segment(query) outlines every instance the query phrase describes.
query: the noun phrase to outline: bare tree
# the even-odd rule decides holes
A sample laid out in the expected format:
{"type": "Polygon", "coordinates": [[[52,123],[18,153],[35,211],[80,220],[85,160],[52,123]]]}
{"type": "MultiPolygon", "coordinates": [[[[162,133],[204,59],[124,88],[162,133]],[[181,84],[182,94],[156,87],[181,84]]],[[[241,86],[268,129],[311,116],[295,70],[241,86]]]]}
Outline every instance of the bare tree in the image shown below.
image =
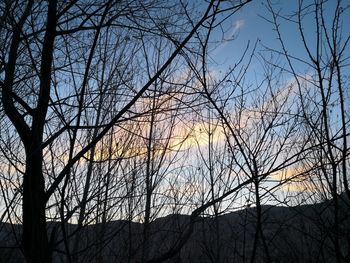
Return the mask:
{"type": "MultiPolygon", "coordinates": [[[[208,19],[212,19],[218,13],[233,13],[250,1],[223,4],[219,10],[220,1],[210,1],[206,8],[197,13],[193,12],[182,2],[178,5],[168,4],[158,1],[67,1],[37,1],[5,1],[1,3],[1,46],[2,52],[0,68],[1,74],[1,106],[3,111],[2,122],[6,126],[11,126],[8,135],[17,141],[8,147],[12,152],[18,147],[15,154],[4,160],[17,170],[10,173],[20,173],[21,214],[23,227],[23,252],[27,262],[51,262],[53,247],[47,235],[47,211],[53,214],[55,218],[60,220],[64,244],[64,253],[68,261],[72,260],[65,223],[79,209],[78,224],[87,216],[88,200],[98,199],[96,208],[100,207],[101,191],[97,191],[95,196],[88,193],[92,186],[92,176],[96,149],[102,146],[104,138],[116,126],[140,115],[137,103],[147,91],[178,58],[194,34],[199,34],[208,19]],[[159,53],[160,61],[156,70],[147,75],[142,68],[147,61],[143,60],[140,51],[142,41],[152,43],[153,35],[170,44],[159,53]],[[83,179],[83,188],[78,186],[80,174],[83,179]],[[12,162],[12,156],[18,157],[18,162],[12,162]],[[115,99],[107,101],[110,94],[115,99]],[[112,109],[112,114],[105,114],[112,109]],[[168,14],[172,9],[172,17],[168,14]],[[74,199],[77,203],[71,204],[74,199]]],[[[51,234],[51,241],[55,240],[54,230],[51,234]]],[[[152,189],[151,181],[145,188],[152,189]]],[[[174,252],[161,256],[167,258],[174,252]]],[[[147,52],[153,53],[152,48],[147,52]]],[[[109,195],[107,188],[105,194],[109,195]]]]}
{"type": "Polygon", "coordinates": [[[287,68],[275,65],[291,75],[296,83],[299,95],[299,103],[302,113],[305,132],[309,147],[313,148],[303,162],[304,170],[309,172],[303,174],[307,182],[312,183],[313,188],[323,196],[332,199],[333,206],[331,226],[322,226],[326,228],[331,228],[329,239],[333,245],[333,250],[336,262],[346,262],[349,258],[349,254],[344,249],[344,241],[348,242],[340,230],[340,224],[347,219],[340,215],[340,203],[345,197],[349,198],[349,177],[347,172],[349,165],[349,149],[348,145],[349,131],[349,110],[347,106],[348,102],[346,77],[348,69],[348,56],[347,52],[350,36],[343,32],[343,28],[347,15],[348,6],[342,1],[329,2],[330,1],[299,1],[298,8],[293,15],[285,15],[278,11],[269,0],[267,6],[272,15],[271,21],[275,28],[282,49],[276,52],[283,55],[288,66],[287,68]],[[301,40],[301,45],[306,57],[299,57],[290,52],[279,24],[280,20],[293,22],[301,40]],[[306,22],[313,19],[312,27],[316,33],[312,37],[306,35],[306,22]]]}

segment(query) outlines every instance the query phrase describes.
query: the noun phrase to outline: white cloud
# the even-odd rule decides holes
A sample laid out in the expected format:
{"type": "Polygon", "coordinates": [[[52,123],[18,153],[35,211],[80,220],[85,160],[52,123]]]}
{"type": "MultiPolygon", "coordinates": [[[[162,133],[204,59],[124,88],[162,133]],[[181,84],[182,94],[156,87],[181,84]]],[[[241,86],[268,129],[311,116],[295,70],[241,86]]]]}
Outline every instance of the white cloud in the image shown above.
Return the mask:
{"type": "Polygon", "coordinates": [[[236,35],[245,24],[245,21],[243,20],[236,20],[228,27],[230,28],[226,28],[225,34],[220,37],[222,37],[220,45],[216,48],[215,53],[217,53],[221,51],[226,47],[229,42],[228,40],[229,40],[236,37],[236,35]]]}
{"type": "Polygon", "coordinates": [[[235,35],[245,24],[245,21],[243,20],[237,20],[233,22],[232,28],[232,32],[230,32],[230,37],[235,35]]]}

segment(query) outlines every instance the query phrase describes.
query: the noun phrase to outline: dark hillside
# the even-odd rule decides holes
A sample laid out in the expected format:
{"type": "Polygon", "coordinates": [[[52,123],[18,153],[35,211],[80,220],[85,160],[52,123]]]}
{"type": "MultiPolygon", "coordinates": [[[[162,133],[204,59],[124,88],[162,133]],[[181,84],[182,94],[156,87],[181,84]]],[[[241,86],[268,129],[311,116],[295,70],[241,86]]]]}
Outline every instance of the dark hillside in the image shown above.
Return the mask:
{"type": "MultiPolygon", "coordinates": [[[[334,251],[332,242],[334,234],[333,215],[333,202],[328,200],[322,203],[292,207],[263,206],[263,229],[264,241],[268,249],[268,256],[272,262],[334,262],[334,251]]],[[[222,215],[216,218],[208,217],[200,217],[195,224],[193,233],[182,249],[180,253],[166,262],[245,262],[251,258],[256,223],[255,208],[253,207],[244,210],[222,215]]],[[[107,223],[103,228],[101,224],[85,226],[80,232],[79,246],[76,250],[76,254],[72,253],[72,257],[78,262],[136,262],[141,258],[142,236],[142,224],[128,221],[116,221],[107,223]]],[[[151,222],[148,255],[150,259],[158,256],[172,248],[186,229],[189,222],[189,216],[183,215],[170,215],[151,222]]],[[[16,242],[16,238],[20,233],[20,225],[1,224],[1,262],[22,262],[23,258],[16,242]]],[[[350,215],[349,202],[342,198],[340,202],[339,217],[339,236],[342,241],[342,250],[349,255],[349,248],[346,244],[350,234],[350,215]]],[[[59,236],[60,225],[52,222],[49,226],[49,232],[56,228],[57,235],[55,245],[54,262],[64,262],[61,254],[63,243],[59,236]]],[[[257,246],[257,262],[266,262],[267,255],[261,237],[257,246]]],[[[66,225],[70,233],[75,233],[76,225],[66,225]]],[[[69,238],[71,249],[73,249],[74,234],[69,238]]]]}

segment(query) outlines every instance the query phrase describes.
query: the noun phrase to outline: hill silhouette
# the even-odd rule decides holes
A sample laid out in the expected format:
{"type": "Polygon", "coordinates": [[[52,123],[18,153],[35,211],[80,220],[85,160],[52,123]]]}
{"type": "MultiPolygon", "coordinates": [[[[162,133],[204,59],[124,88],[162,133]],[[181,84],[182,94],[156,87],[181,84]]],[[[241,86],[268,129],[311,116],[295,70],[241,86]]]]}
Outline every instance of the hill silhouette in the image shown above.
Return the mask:
{"type": "MultiPolygon", "coordinates": [[[[258,239],[255,262],[265,262],[269,260],[273,262],[334,262],[335,257],[333,245],[334,229],[334,208],[332,200],[327,200],[321,203],[291,207],[273,206],[262,206],[262,219],[263,237],[258,239]],[[267,245],[267,252],[263,242],[267,245]]],[[[254,206],[246,209],[214,217],[199,217],[194,226],[194,231],[179,253],[167,262],[249,262],[251,256],[256,226],[256,212],[254,206]]],[[[68,237],[73,262],[140,262],[143,244],[142,240],[143,225],[139,223],[119,220],[106,223],[86,226],[80,230],[78,246],[73,253],[73,244],[77,226],[72,224],[66,224],[67,232],[72,234],[68,237]]],[[[155,219],[150,226],[150,237],[147,251],[149,259],[156,258],[173,247],[187,228],[190,220],[188,215],[175,214],[155,219]]],[[[24,261],[19,245],[21,226],[1,223],[0,250],[1,262],[20,262],[24,261]]],[[[350,236],[350,201],[342,195],[339,202],[339,235],[344,253],[350,255],[347,240],[350,236]]],[[[62,236],[59,223],[51,222],[48,227],[51,233],[55,231],[56,237],[53,243],[54,255],[54,262],[67,262],[64,253],[62,236]]]]}

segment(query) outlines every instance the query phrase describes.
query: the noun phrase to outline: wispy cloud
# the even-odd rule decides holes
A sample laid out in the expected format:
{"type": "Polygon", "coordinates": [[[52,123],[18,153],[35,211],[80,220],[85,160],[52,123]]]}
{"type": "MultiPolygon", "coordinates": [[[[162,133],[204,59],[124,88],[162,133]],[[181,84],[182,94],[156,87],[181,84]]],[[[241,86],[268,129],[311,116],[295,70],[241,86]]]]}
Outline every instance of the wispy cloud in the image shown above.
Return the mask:
{"type": "Polygon", "coordinates": [[[309,192],[314,192],[320,190],[320,186],[317,181],[313,180],[310,174],[310,170],[304,166],[300,165],[298,166],[293,166],[280,171],[272,176],[272,178],[280,182],[284,182],[281,188],[281,190],[291,193],[292,192],[298,193],[309,192]]]}
{"type": "Polygon", "coordinates": [[[232,27],[232,31],[230,33],[230,37],[234,36],[245,24],[245,21],[243,20],[236,20],[235,22],[234,20],[232,27]]]}
{"type": "Polygon", "coordinates": [[[245,24],[245,20],[235,20],[227,30],[223,33],[222,38],[220,41],[220,44],[216,47],[215,52],[215,53],[219,53],[223,49],[226,47],[229,42],[228,40],[229,40],[236,37],[236,36],[239,32],[244,26],[245,24]]]}

